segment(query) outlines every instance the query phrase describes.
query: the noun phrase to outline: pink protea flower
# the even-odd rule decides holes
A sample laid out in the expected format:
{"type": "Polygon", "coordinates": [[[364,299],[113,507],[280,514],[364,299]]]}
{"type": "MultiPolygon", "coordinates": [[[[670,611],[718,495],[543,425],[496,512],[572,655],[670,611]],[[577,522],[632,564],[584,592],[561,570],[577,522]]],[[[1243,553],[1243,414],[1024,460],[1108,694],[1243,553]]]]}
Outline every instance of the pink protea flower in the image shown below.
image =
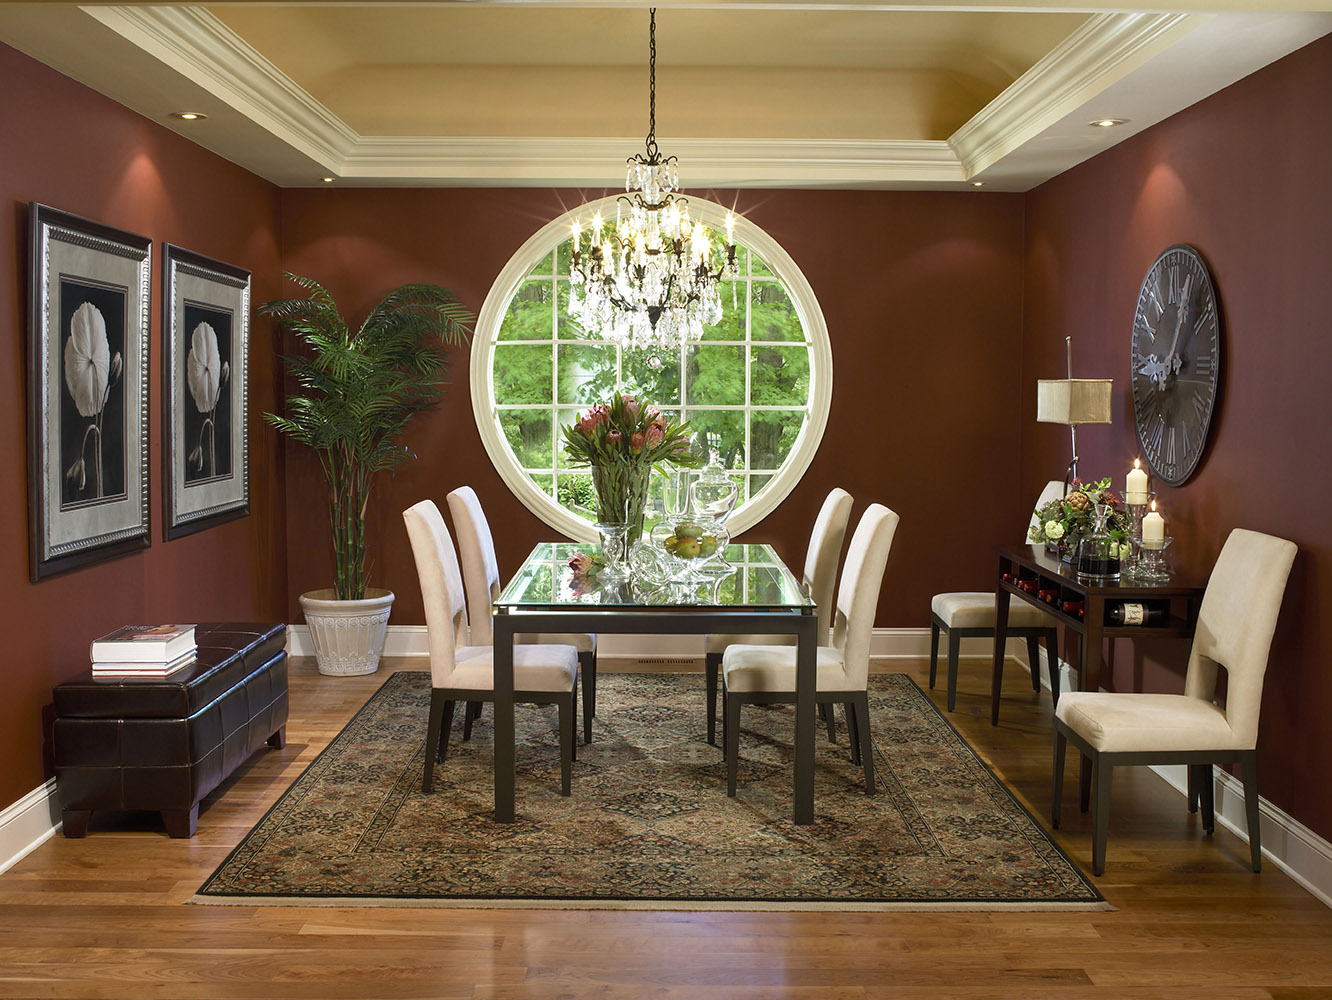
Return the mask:
{"type": "Polygon", "coordinates": [[[592,571],[595,565],[593,558],[589,555],[585,553],[575,553],[569,557],[567,564],[573,572],[575,576],[586,576],[592,571]]]}
{"type": "Polygon", "coordinates": [[[597,421],[590,411],[587,415],[581,416],[578,420],[578,427],[580,432],[587,437],[591,437],[597,425],[597,421]]]}
{"type": "Polygon", "coordinates": [[[643,432],[635,431],[630,436],[630,448],[632,453],[636,454],[642,451],[645,440],[645,436],[643,432]]]}
{"type": "Polygon", "coordinates": [[[607,432],[606,439],[607,446],[618,448],[623,440],[623,435],[618,429],[612,429],[607,432]]]}
{"type": "Polygon", "coordinates": [[[645,444],[648,449],[653,449],[660,445],[665,436],[664,430],[654,423],[649,426],[646,432],[645,440],[645,444]]]}
{"type": "Polygon", "coordinates": [[[626,414],[630,422],[636,422],[638,418],[639,406],[637,402],[631,397],[625,397],[625,408],[626,414]]]}

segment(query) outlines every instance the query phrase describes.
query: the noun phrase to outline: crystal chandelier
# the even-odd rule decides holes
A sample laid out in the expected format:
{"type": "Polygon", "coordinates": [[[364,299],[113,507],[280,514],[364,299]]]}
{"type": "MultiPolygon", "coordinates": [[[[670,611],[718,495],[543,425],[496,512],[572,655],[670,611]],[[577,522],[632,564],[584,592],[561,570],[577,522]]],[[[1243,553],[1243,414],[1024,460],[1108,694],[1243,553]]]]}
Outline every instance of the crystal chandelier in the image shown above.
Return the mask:
{"type": "Polygon", "coordinates": [[[691,218],[686,199],[678,196],[677,157],[661,157],[655,138],[655,7],[650,12],[650,104],[646,152],[627,159],[626,196],[619,196],[613,229],[596,212],[585,240],[580,220],[573,222],[569,312],[586,330],[623,346],[649,350],[659,366],[656,351],[677,349],[683,341],[700,339],[704,327],[718,323],[722,316],[719,281],[736,273],[733,215],[727,213],[725,245],[716,245],[709,230],[691,218]]]}

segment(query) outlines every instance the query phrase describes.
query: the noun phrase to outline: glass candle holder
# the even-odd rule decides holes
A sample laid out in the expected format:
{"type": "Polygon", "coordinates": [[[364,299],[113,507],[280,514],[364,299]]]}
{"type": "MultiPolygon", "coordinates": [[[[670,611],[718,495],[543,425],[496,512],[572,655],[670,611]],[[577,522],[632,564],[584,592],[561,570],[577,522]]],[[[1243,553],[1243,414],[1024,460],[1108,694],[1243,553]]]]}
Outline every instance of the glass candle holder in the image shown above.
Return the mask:
{"type": "Polygon", "coordinates": [[[1137,558],[1134,579],[1145,582],[1167,582],[1170,578],[1165,559],[1165,552],[1174,539],[1167,536],[1162,539],[1160,545],[1144,545],[1140,537],[1137,541],[1137,558]]]}

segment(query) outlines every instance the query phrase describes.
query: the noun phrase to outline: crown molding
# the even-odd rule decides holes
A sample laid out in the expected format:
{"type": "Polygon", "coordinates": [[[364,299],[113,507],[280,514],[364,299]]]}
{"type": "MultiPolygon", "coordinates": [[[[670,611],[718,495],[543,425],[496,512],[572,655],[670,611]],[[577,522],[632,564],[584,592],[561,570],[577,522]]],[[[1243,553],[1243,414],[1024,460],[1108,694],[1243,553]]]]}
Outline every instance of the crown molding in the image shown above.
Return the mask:
{"type": "Polygon", "coordinates": [[[332,170],[362,138],[358,134],[214,15],[203,7],[113,6],[83,6],[82,11],[176,71],[205,87],[211,94],[282,141],[332,170]]]}
{"type": "Polygon", "coordinates": [[[948,140],[969,178],[988,168],[1076,110],[1102,90],[1122,78],[1162,50],[1211,19],[1209,15],[1132,13],[1095,15],[990,102],[948,140]]]}

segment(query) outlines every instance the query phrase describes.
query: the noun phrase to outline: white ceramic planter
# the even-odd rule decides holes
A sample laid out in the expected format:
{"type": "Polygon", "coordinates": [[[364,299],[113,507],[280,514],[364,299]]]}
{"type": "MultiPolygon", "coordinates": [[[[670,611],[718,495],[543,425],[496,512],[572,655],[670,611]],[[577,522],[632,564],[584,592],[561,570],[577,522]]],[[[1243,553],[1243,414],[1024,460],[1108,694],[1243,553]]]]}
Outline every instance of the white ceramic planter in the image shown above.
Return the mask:
{"type": "Polygon", "coordinates": [[[326,675],[347,676],[373,673],[377,670],[385,641],[387,625],[394,597],[390,590],[368,588],[362,600],[337,600],[333,589],[329,588],[303,593],[299,599],[310,633],[319,672],[326,675]]]}

